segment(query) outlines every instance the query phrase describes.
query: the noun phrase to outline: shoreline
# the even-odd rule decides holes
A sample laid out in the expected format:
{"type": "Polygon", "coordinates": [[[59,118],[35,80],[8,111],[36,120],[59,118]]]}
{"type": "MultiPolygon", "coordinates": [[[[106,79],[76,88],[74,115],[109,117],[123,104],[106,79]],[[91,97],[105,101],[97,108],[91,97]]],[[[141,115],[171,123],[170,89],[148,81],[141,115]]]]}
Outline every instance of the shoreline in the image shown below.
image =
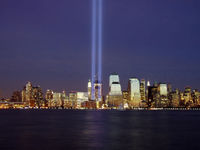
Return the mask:
{"type": "Polygon", "coordinates": [[[83,109],[85,108],[81,109],[77,109],[61,108],[6,108],[4,109],[0,109],[0,111],[3,110],[68,110],[83,111],[87,110],[90,111],[200,111],[200,108],[141,108],[125,109],[83,109]]]}

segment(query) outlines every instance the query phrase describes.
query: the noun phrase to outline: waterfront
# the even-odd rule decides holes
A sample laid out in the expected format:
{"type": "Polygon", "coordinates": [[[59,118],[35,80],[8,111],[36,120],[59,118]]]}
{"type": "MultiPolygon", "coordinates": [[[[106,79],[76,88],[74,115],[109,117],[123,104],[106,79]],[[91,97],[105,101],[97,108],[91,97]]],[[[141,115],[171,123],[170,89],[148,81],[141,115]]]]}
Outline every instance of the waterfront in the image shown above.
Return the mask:
{"type": "Polygon", "coordinates": [[[153,149],[197,149],[199,148],[199,136],[200,132],[199,128],[200,120],[200,111],[133,111],[135,110],[128,111],[106,110],[29,110],[0,110],[0,116],[1,120],[0,127],[0,149],[18,149],[22,150],[29,149],[29,150],[36,149],[112,149],[134,149],[138,150],[153,149]]]}

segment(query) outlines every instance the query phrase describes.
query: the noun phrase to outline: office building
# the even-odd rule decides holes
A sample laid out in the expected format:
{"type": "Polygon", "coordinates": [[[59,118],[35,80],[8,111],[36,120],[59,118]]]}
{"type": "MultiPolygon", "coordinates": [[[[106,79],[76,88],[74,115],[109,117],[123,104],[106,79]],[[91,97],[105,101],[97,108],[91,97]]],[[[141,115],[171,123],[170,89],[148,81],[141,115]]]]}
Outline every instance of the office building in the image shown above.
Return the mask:
{"type": "Polygon", "coordinates": [[[128,85],[129,99],[129,103],[130,107],[140,107],[141,98],[140,91],[140,83],[138,79],[136,78],[130,78],[129,81],[128,85]]]}

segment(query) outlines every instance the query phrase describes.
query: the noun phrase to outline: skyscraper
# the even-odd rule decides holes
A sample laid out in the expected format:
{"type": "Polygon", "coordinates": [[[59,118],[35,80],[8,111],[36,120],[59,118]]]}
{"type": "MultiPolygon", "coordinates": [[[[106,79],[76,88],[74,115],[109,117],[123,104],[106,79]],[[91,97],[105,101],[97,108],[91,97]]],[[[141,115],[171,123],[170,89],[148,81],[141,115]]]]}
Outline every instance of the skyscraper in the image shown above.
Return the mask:
{"type": "Polygon", "coordinates": [[[26,99],[26,88],[25,86],[21,92],[22,97],[22,101],[25,105],[26,99]]]}
{"type": "Polygon", "coordinates": [[[190,106],[190,105],[192,102],[192,94],[191,96],[192,92],[192,91],[190,87],[185,87],[184,96],[184,98],[186,106],[190,106]]]}
{"type": "Polygon", "coordinates": [[[77,106],[77,92],[73,91],[72,90],[69,94],[69,99],[70,105],[72,108],[76,108],[77,106]]]}
{"type": "Polygon", "coordinates": [[[109,106],[114,107],[119,107],[123,105],[123,97],[120,83],[119,76],[118,74],[114,73],[110,75],[109,78],[109,87],[108,102],[109,106]]]}
{"type": "Polygon", "coordinates": [[[32,99],[32,86],[31,82],[28,82],[26,85],[25,92],[26,90],[26,102],[29,106],[32,99]]]}
{"type": "Polygon", "coordinates": [[[91,92],[92,88],[91,90],[92,87],[90,79],[88,82],[88,100],[91,100],[91,92]]]}
{"type": "Polygon", "coordinates": [[[168,93],[167,88],[167,84],[161,83],[160,82],[159,87],[160,95],[163,96],[167,96],[168,93]]]}
{"type": "Polygon", "coordinates": [[[60,93],[54,92],[53,95],[52,106],[55,107],[61,107],[62,105],[62,93],[60,93]]]}
{"type": "Polygon", "coordinates": [[[170,107],[179,107],[180,105],[180,92],[177,88],[175,91],[169,93],[170,107]]]}
{"type": "Polygon", "coordinates": [[[81,104],[87,101],[88,101],[88,92],[77,92],[77,108],[81,108],[81,104]]]}
{"type": "Polygon", "coordinates": [[[140,89],[141,99],[142,101],[146,100],[146,87],[145,80],[143,78],[140,83],[140,89]]]}
{"type": "Polygon", "coordinates": [[[150,85],[150,81],[147,81],[147,85],[149,88],[150,85]]]}
{"type": "Polygon", "coordinates": [[[140,89],[141,101],[141,105],[139,106],[143,107],[147,107],[147,103],[146,94],[146,84],[144,79],[142,79],[140,83],[140,89]]]}
{"type": "Polygon", "coordinates": [[[121,95],[122,95],[121,85],[120,84],[119,75],[115,73],[114,73],[110,75],[109,80],[109,95],[118,95],[116,96],[121,95]]]}
{"type": "Polygon", "coordinates": [[[52,108],[50,107],[52,107],[53,95],[53,91],[48,89],[47,89],[46,93],[45,98],[48,104],[48,107],[52,108]]]}
{"type": "Polygon", "coordinates": [[[130,103],[129,103],[131,107],[140,107],[141,96],[140,93],[140,83],[138,79],[136,78],[130,78],[129,80],[128,89],[129,95],[129,99],[130,103]]]}
{"type": "Polygon", "coordinates": [[[158,105],[156,106],[161,107],[168,107],[170,104],[168,100],[168,85],[165,83],[160,83],[158,87],[159,95],[160,99],[159,97],[159,102],[157,103],[158,105]]]}
{"type": "Polygon", "coordinates": [[[102,99],[102,83],[97,80],[96,80],[94,84],[94,92],[95,96],[94,94],[94,99],[91,100],[101,101],[102,99]]]}
{"type": "Polygon", "coordinates": [[[119,80],[119,75],[116,73],[112,73],[111,75],[110,73],[109,80],[109,87],[111,87],[111,84],[114,82],[119,82],[117,83],[121,82],[119,80]]]}

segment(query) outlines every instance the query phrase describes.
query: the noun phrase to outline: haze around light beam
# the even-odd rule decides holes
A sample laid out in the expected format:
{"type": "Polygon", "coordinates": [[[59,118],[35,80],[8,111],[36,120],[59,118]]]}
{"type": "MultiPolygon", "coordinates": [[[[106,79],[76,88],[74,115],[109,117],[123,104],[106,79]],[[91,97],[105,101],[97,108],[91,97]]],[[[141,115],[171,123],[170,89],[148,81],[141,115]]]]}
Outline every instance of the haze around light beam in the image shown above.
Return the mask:
{"type": "MultiPolygon", "coordinates": [[[[91,62],[92,60],[91,69],[91,81],[92,87],[91,96],[94,101],[95,97],[95,93],[94,84],[96,80],[100,83],[102,82],[102,0],[92,0],[92,38],[91,42],[92,52],[90,53],[92,53],[91,57],[92,55],[91,62]],[[97,80],[96,78],[97,75],[97,80]]],[[[101,92],[99,88],[98,95],[99,99],[101,96],[100,94],[101,92]]]]}

